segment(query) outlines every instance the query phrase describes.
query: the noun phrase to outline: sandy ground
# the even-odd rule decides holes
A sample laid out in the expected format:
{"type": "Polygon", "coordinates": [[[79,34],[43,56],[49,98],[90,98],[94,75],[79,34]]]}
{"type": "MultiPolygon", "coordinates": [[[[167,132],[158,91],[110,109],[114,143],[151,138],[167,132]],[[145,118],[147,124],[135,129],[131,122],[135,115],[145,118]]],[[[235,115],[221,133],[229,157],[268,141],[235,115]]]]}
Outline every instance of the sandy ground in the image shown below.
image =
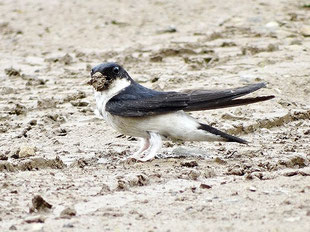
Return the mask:
{"type": "Polygon", "coordinates": [[[7,0],[0,3],[0,231],[251,231],[310,231],[310,67],[310,12],[309,1],[283,0],[243,0],[221,1],[216,0],[172,1],[155,0],[147,1],[71,1],[7,0]],[[269,86],[256,94],[275,94],[276,98],[267,102],[235,108],[192,113],[201,121],[249,140],[249,146],[237,144],[201,142],[178,144],[166,142],[158,159],[147,163],[123,164],[119,161],[137,150],[138,140],[119,134],[94,115],[94,101],[92,89],[85,84],[89,77],[89,68],[104,61],[116,61],[123,65],[134,79],[146,86],[164,90],[178,90],[192,88],[230,88],[263,81],[269,86]]]}

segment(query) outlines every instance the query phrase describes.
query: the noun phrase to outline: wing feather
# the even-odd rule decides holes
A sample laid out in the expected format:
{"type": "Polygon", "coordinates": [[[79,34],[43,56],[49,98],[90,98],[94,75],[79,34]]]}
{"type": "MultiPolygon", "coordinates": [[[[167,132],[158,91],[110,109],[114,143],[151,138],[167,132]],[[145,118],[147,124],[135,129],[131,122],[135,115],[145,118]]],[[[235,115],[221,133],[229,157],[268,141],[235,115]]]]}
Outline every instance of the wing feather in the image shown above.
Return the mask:
{"type": "Polygon", "coordinates": [[[263,97],[235,99],[255,91],[265,86],[264,82],[239,88],[222,90],[198,90],[181,93],[175,92],[161,92],[149,89],[135,83],[135,84],[126,88],[125,90],[108,101],[106,105],[106,111],[107,111],[114,115],[133,117],[137,117],[160,114],[181,110],[188,111],[192,111],[205,110],[243,105],[271,99],[275,96],[263,96],[263,97]]]}

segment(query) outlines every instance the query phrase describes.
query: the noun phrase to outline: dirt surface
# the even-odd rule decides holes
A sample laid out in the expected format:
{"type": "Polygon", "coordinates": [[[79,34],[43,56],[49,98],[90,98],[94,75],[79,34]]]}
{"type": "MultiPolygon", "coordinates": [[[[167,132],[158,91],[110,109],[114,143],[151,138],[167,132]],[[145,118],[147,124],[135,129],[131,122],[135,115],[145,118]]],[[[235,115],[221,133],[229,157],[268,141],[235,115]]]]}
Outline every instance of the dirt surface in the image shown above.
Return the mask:
{"type": "Polygon", "coordinates": [[[310,231],[310,61],[310,14],[309,1],[283,0],[181,1],[152,0],[148,1],[63,1],[7,0],[0,3],[0,231],[251,231],[310,231]],[[134,79],[146,86],[163,90],[178,90],[194,88],[227,88],[265,81],[269,86],[256,94],[263,95],[275,94],[276,98],[267,102],[235,108],[193,113],[200,121],[237,135],[251,142],[248,146],[243,144],[198,142],[178,144],[166,141],[158,159],[145,163],[123,164],[119,161],[137,150],[138,140],[119,134],[94,115],[95,104],[92,89],[86,85],[91,67],[105,61],[115,61],[123,65],[134,79]]]}

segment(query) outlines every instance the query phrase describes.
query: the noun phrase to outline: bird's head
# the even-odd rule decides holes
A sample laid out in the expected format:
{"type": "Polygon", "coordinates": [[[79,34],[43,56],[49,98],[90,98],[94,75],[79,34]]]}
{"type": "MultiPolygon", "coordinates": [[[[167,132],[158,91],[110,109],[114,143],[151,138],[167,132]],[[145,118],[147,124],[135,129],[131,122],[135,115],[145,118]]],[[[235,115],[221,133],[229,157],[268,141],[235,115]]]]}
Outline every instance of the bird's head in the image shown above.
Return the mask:
{"type": "Polygon", "coordinates": [[[108,89],[114,81],[122,79],[127,80],[131,82],[132,80],[128,74],[121,66],[116,63],[102,63],[92,68],[91,73],[90,72],[91,78],[89,82],[88,80],[88,84],[92,85],[96,91],[103,91],[108,89]]]}

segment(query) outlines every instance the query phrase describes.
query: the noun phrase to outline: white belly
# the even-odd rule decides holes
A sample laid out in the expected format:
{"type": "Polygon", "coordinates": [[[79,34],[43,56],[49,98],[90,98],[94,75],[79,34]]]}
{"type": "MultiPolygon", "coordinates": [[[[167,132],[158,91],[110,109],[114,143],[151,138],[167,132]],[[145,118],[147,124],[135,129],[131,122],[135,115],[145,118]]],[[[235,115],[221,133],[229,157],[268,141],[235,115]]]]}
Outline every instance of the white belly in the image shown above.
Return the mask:
{"type": "Polygon", "coordinates": [[[188,115],[182,111],[179,111],[171,113],[157,115],[141,117],[124,117],[112,115],[106,111],[104,118],[113,128],[122,133],[129,136],[146,138],[150,137],[148,132],[154,132],[162,136],[163,139],[167,139],[187,141],[208,141],[221,140],[220,136],[214,135],[203,130],[197,129],[200,124],[193,118],[188,115]]]}

